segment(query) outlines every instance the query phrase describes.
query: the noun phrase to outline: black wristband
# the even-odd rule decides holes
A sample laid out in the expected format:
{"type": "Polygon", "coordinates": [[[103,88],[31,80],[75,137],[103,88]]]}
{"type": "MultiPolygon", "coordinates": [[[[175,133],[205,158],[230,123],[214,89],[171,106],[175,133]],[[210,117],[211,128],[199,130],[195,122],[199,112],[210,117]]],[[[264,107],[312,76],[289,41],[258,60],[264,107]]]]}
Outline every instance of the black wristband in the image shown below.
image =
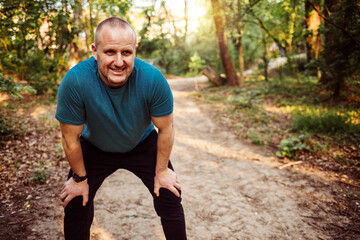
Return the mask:
{"type": "Polygon", "coordinates": [[[87,179],[87,176],[86,175],[82,177],[78,176],[77,174],[73,172],[73,173],[72,177],[74,181],[78,183],[83,181],[87,179]]]}

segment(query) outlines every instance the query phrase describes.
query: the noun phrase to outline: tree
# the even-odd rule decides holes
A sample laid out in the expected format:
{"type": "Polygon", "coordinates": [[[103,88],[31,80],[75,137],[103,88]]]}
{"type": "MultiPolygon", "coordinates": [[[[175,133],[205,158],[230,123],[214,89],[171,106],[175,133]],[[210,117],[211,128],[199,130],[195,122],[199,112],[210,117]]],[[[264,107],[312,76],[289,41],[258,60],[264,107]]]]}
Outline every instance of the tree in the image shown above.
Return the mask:
{"type": "Polygon", "coordinates": [[[184,0],[184,14],[185,26],[184,30],[185,29],[184,37],[182,38],[184,38],[184,42],[186,42],[188,31],[188,0],[184,0]]]}
{"type": "Polygon", "coordinates": [[[226,24],[227,31],[231,37],[233,44],[236,48],[237,52],[237,57],[239,65],[239,85],[241,86],[243,83],[244,61],[244,55],[243,57],[244,51],[242,42],[243,34],[243,22],[242,5],[241,0],[233,1],[223,0],[225,16],[226,24]]]}
{"type": "Polygon", "coordinates": [[[244,64],[244,57],[243,55],[244,51],[242,41],[242,37],[243,25],[241,21],[242,21],[242,15],[241,6],[242,8],[241,0],[237,0],[237,15],[236,19],[238,23],[237,26],[236,31],[238,36],[236,44],[238,51],[239,69],[240,85],[242,85],[244,80],[243,79],[243,75],[245,67],[244,64]]]}
{"type": "MultiPolygon", "coordinates": [[[[72,34],[68,32],[57,33],[61,29],[68,31],[67,24],[62,21],[57,21],[61,19],[66,19],[67,15],[62,13],[62,5],[58,5],[56,0],[44,0],[38,1],[34,0],[22,1],[16,0],[14,1],[1,1],[0,16],[1,23],[0,34],[5,45],[0,47],[0,66],[7,75],[15,75],[22,80],[28,81],[37,91],[37,94],[41,94],[47,91],[47,89],[54,85],[57,77],[58,70],[62,68],[63,64],[59,63],[58,53],[64,53],[65,47],[68,43],[67,39],[72,39],[72,34]]],[[[60,3],[67,5],[68,1],[65,0],[60,3]]]]}
{"type": "Polygon", "coordinates": [[[320,0],[313,1],[313,5],[311,5],[311,0],[305,0],[305,17],[306,35],[305,33],[306,41],[306,50],[307,62],[309,62],[313,59],[318,59],[320,53],[321,47],[321,42],[320,31],[319,31],[322,20],[319,14],[321,10],[320,0]]]}
{"type": "Polygon", "coordinates": [[[233,65],[231,59],[228,49],[227,44],[227,39],[225,33],[225,29],[223,24],[222,15],[222,8],[220,5],[218,0],[211,0],[213,12],[213,16],[215,24],[217,38],[219,46],[221,59],[229,85],[232,86],[239,86],[240,84],[239,79],[237,76],[233,65]]]}
{"type": "Polygon", "coordinates": [[[348,0],[342,0],[341,2],[334,0],[325,0],[324,5],[325,12],[320,16],[325,20],[324,35],[324,49],[322,52],[322,67],[321,65],[322,75],[321,81],[325,86],[325,87],[333,92],[333,97],[337,98],[344,87],[346,79],[351,79],[358,82],[360,81],[359,77],[360,71],[359,67],[360,63],[360,13],[356,1],[348,0]]]}

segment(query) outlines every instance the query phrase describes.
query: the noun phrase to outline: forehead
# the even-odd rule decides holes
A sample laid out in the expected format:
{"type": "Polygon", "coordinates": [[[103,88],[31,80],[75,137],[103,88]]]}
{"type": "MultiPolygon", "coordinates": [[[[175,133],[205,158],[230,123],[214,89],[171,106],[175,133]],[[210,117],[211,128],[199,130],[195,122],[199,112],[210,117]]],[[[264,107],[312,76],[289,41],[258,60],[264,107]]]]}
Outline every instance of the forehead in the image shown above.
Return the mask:
{"type": "Polygon", "coordinates": [[[98,44],[102,46],[102,47],[111,46],[116,46],[116,45],[120,46],[131,45],[135,46],[136,44],[136,36],[133,30],[129,27],[124,27],[105,25],[98,34],[98,44]]]}

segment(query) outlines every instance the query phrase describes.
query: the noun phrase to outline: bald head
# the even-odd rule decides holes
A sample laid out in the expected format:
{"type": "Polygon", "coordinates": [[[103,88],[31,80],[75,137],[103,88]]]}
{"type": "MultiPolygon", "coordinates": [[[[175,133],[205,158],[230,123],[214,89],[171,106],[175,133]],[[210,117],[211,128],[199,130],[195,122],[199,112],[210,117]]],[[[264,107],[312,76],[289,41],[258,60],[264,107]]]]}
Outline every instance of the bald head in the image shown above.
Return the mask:
{"type": "Polygon", "coordinates": [[[102,29],[106,26],[108,26],[115,29],[116,28],[129,31],[134,35],[135,42],[136,44],[137,38],[135,31],[131,25],[126,21],[118,17],[112,17],[107,19],[106,19],[99,23],[95,31],[95,46],[97,46],[101,37],[100,36],[102,29]]]}

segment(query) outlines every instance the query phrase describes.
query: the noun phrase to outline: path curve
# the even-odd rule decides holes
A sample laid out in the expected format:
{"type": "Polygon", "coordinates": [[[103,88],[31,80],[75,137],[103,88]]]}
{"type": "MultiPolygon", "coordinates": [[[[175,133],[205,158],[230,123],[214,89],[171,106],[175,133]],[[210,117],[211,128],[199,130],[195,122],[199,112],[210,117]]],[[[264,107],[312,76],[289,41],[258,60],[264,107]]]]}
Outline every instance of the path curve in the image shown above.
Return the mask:
{"type": "MultiPolygon", "coordinates": [[[[329,214],[330,206],[336,203],[332,194],[331,182],[318,176],[277,169],[279,164],[274,160],[271,154],[262,149],[243,143],[232,133],[223,128],[220,124],[215,124],[210,118],[191,98],[190,93],[194,88],[194,81],[178,79],[169,81],[174,94],[175,104],[175,116],[176,138],[171,159],[183,187],[183,204],[186,215],[188,238],[197,240],[224,239],[333,239],[324,229],[326,225],[332,222],[339,224],[347,224],[348,220],[343,217],[329,214]]],[[[92,229],[92,239],[110,240],[125,239],[164,239],[159,220],[153,209],[151,197],[147,190],[135,176],[128,172],[119,170],[105,181],[98,193],[95,200],[95,219],[92,229]]]]}

